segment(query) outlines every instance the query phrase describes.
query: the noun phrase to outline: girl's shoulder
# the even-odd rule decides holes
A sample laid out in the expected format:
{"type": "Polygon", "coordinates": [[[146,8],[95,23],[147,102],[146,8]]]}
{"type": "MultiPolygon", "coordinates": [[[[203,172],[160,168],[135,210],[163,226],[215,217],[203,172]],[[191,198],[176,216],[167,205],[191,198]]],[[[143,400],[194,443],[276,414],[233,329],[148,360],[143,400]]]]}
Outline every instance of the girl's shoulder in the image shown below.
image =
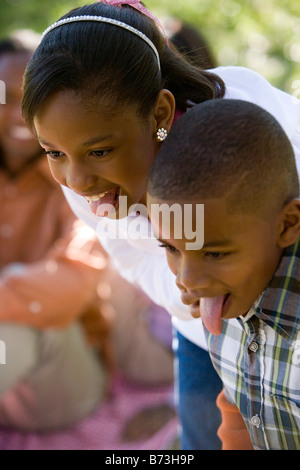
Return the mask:
{"type": "Polygon", "coordinates": [[[239,99],[251,102],[260,106],[272,114],[280,123],[289,137],[293,136],[299,126],[300,114],[300,101],[296,97],[285,92],[273,86],[267,79],[257,72],[242,66],[221,66],[209,71],[219,76],[224,81],[226,89],[224,99],[239,99]]]}
{"type": "Polygon", "coordinates": [[[241,66],[220,66],[209,70],[209,71],[219,76],[225,83],[226,87],[230,86],[240,89],[248,90],[253,88],[254,83],[253,82],[254,80],[256,85],[259,84],[262,86],[270,86],[269,82],[259,73],[248,68],[241,66]]]}

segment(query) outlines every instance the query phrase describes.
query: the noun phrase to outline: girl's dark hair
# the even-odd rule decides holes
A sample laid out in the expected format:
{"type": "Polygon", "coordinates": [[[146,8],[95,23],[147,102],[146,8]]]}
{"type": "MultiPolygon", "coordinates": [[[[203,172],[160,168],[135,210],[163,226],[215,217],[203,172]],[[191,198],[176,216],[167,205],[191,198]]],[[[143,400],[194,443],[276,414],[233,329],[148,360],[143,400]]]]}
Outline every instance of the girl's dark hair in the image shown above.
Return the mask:
{"type": "Polygon", "coordinates": [[[189,63],[173,46],[169,48],[163,35],[152,20],[132,7],[125,5],[118,7],[97,2],[71,11],[61,18],[65,18],[81,15],[88,15],[108,17],[127,23],[145,34],[154,44],[159,52],[161,63],[161,74],[155,56],[147,43],[132,33],[114,25],[89,21],[84,21],[62,25],[47,34],[36,51],[27,68],[24,79],[23,115],[28,125],[32,128],[34,117],[43,101],[58,91],[75,91],[88,105],[92,97],[101,100],[108,98],[115,104],[125,104],[133,106],[142,117],[147,116],[153,107],[157,96],[161,89],[166,88],[173,93],[178,109],[185,110],[190,102],[198,103],[223,96],[225,91],[224,84],[220,78],[189,63]]]}

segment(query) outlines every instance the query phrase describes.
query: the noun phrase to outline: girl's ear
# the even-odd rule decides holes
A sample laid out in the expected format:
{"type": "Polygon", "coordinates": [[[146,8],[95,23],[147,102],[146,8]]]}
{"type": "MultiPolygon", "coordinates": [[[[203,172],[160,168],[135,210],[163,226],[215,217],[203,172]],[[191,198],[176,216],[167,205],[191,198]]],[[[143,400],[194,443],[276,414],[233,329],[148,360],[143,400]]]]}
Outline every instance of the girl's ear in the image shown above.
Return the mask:
{"type": "Polygon", "coordinates": [[[170,91],[166,89],[162,89],[159,93],[154,106],[153,113],[154,122],[153,123],[153,134],[155,134],[159,128],[164,128],[169,132],[171,128],[173,122],[175,110],[175,99],[173,95],[170,91]]]}
{"type": "Polygon", "coordinates": [[[280,216],[278,236],[278,244],[281,248],[285,248],[295,243],[300,235],[300,199],[293,199],[287,203],[282,209],[280,216]]]}

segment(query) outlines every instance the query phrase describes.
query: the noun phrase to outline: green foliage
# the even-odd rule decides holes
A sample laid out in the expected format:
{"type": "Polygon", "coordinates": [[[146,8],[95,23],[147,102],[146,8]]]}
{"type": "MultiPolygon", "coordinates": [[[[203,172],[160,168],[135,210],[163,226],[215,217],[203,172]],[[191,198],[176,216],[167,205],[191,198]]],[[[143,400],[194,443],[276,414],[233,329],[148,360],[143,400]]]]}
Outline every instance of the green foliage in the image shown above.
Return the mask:
{"type": "MultiPolygon", "coordinates": [[[[160,18],[170,15],[178,17],[201,31],[207,39],[219,65],[242,65],[258,71],[277,87],[295,94],[300,87],[300,0],[149,0],[145,0],[146,5],[160,18]]],[[[29,28],[41,32],[64,13],[73,8],[92,2],[87,0],[1,0],[0,7],[0,29],[2,37],[14,29],[29,28]]]]}
{"type": "Polygon", "coordinates": [[[300,4],[299,0],[183,0],[179,3],[172,0],[148,0],[148,5],[162,17],[166,14],[174,15],[189,23],[204,34],[211,47],[219,65],[238,65],[245,66],[257,71],[267,78],[274,85],[291,93],[296,93],[300,88],[300,4]]]}

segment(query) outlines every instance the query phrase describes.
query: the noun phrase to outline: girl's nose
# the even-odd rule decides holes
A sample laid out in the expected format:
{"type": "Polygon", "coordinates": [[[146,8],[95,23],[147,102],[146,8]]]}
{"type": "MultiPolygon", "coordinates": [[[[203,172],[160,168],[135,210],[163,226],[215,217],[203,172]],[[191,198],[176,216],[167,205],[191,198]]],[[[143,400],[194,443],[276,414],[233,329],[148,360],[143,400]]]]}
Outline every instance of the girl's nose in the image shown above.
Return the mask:
{"type": "Polygon", "coordinates": [[[75,192],[82,194],[86,193],[90,191],[97,185],[98,181],[98,175],[95,174],[88,171],[88,169],[81,166],[70,165],[67,172],[66,177],[66,185],[75,192]]]}

